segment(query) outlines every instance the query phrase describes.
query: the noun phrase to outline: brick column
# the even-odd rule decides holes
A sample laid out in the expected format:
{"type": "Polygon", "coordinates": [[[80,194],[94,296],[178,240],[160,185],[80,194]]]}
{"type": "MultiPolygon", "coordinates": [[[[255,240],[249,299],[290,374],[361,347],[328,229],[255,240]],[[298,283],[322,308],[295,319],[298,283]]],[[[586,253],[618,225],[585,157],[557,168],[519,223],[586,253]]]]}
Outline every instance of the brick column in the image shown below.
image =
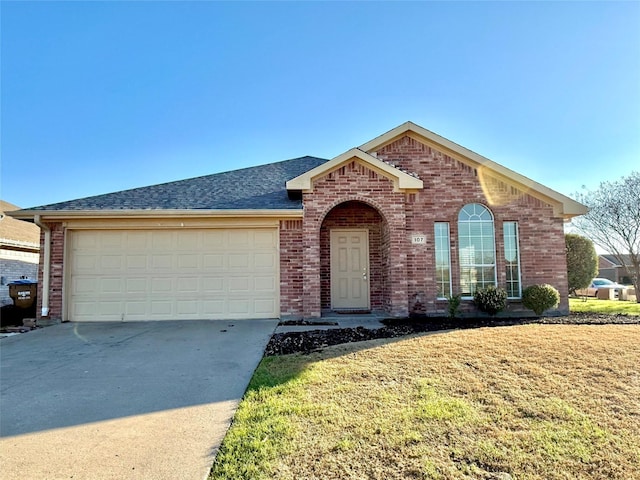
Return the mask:
{"type": "Polygon", "coordinates": [[[321,293],[320,270],[320,223],[316,214],[315,219],[311,215],[307,215],[307,211],[305,208],[305,217],[303,221],[303,314],[304,318],[317,318],[321,316],[321,293]]]}

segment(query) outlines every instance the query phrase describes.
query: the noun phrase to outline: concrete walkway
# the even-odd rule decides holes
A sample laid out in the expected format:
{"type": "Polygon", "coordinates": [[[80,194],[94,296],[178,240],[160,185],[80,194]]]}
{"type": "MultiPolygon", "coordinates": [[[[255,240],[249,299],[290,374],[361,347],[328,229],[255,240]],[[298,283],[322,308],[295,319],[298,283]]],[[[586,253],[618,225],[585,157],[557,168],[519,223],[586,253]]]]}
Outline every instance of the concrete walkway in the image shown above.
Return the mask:
{"type": "Polygon", "coordinates": [[[389,317],[388,315],[378,314],[362,314],[358,315],[338,314],[327,314],[318,319],[311,321],[306,325],[280,325],[276,328],[275,333],[295,332],[300,331],[337,329],[344,328],[352,328],[363,327],[369,329],[377,329],[385,326],[381,321],[389,317]]]}
{"type": "Polygon", "coordinates": [[[67,323],[0,340],[0,476],[3,480],[32,478],[51,479],[203,479],[207,477],[213,460],[248,383],[277,324],[277,320],[117,323],[67,323]]]}

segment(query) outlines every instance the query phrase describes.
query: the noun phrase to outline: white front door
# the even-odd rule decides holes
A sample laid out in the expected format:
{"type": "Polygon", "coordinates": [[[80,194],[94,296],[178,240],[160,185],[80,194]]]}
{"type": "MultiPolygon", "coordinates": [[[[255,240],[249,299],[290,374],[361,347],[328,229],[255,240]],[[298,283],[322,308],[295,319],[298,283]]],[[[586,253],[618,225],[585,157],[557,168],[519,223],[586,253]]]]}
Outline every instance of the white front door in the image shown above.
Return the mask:
{"type": "Polygon", "coordinates": [[[369,278],[369,255],[368,230],[357,229],[359,230],[331,230],[330,234],[331,272],[331,309],[366,310],[370,309],[369,278]]]}

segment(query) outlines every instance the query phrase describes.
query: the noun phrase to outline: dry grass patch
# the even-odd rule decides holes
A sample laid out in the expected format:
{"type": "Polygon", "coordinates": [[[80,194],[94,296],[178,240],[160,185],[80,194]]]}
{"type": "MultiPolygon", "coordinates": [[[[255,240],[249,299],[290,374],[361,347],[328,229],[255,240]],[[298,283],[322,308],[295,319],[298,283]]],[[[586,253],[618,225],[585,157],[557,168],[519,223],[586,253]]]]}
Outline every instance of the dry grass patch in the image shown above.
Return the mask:
{"type": "Polygon", "coordinates": [[[487,328],[356,343],[332,347],[315,354],[265,358],[258,369],[215,463],[211,478],[286,479],[486,479],[506,471],[515,479],[636,479],[640,468],[640,347],[640,326],[594,326],[530,325],[517,327],[487,328]]]}

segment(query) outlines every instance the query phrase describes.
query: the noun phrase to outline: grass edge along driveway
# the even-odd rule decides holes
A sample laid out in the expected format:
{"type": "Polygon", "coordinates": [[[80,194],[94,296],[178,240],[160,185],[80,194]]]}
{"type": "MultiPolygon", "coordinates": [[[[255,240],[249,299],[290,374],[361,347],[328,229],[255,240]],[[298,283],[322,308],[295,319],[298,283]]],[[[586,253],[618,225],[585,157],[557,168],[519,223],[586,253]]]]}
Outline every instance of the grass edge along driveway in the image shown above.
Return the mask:
{"type": "Polygon", "coordinates": [[[214,463],[210,479],[408,479],[489,479],[504,471],[516,479],[630,479],[640,471],[640,382],[637,366],[640,362],[640,325],[527,325],[515,327],[487,328],[338,345],[310,355],[292,355],[262,359],[214,463]]]}

